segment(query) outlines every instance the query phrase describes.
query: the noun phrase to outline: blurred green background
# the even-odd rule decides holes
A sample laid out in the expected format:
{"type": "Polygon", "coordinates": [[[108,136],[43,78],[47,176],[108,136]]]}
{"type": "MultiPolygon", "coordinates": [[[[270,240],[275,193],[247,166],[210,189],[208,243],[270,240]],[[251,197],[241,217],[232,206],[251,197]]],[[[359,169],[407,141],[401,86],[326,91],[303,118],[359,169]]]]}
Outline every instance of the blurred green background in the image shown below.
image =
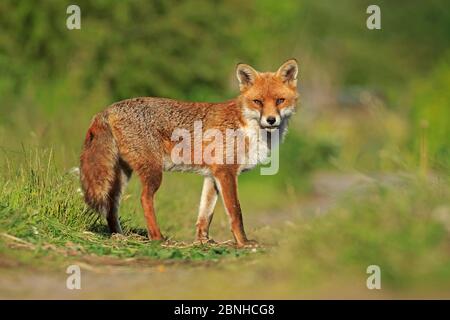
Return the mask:
{"type": "MultiPolygon", "coordinates": [[[[186,100],[221,101],[235,97],[239,93],[233,70],[237,62],[246,62],[261,71],[275,71],[287,58],[296,57],[300,66],[299,83],[300,105],[280,152],[280,172],[274,176],[259,176],[259,169],[240,177],[240,190],[244,216],[249,215],[248,230],[261,242],[281,247],[268,253],[286,264],[274,266],[270,263],[247,279],[259,279],[270,273],[278,282],[278,294],[294,298],[297,286],[323,281],[330,272],[336,272],[339,284],[359,271],[358,277],[365,277],[365,266],[375,262],[387,269],[387,283],[394,290],[419,286],[448,285],[450,281],[449,190],[450,148],[450,12],[446,0],[417,1],[272,1],[266,0],[232,1],[75,1],[81,7],[81,30],[68,30],[66,8],[74,1],[24,1],[2,0],[0,4],[0,177],[2,186],[0,200],[2,228],[7,232],[38,246],[48,243],[63,246],[70,233],[89,229],[91,221],[84,221],[85,209],[80,197],[74,197],[79,182],[67,172],[77,166],[83,138],[93,115],[115,101],[136,96],[160,96],[186,100]],[[322,180],[333,187],[331,193],[340,199],[320,217],[314,214],[323,203],[314,201],[323,196],[317,188],[322,180]],[[381,7],[381,30],[368,30],[366,9],[372,3],[381,7]],[[357,184],[358,193],[341,187],[349,184],[355,176],[369,178],[370,186],[357,184]]],[[[197,200],[200,195],[201,179],[195,176],[167,175],[158,197],[158,210],[162,229],[177,240],[193,239],[197,200]]],[[[133,180],[122,206],[122,216],[130,232],[144,226],[139,201],[139,184],[133,180]]],[[[224,212],[219,206],[212,232],[223,240],[230,237],[224,212]]],[[[78,236],[70,240],[99,254],[123,254],[92,247],[78,236]]],[[[8,245],[1,245],[2,250],[8,254],[8,245]]]]}
{"type": "MultiPolygon", "coordinates": [[[[448,169],[449,149],[449,108],[448,103],[450,14],[444,1],[427,1],[397,2],[379,1],[382,11],[382,29],[371,31],[366,28],[366,9],[370,1],[343,1],[337,5],[330,1],[262,1],[151,1],[145,4],[140,1],[78,1],[82,15],[81,30],[67,30],[66,23],[68,1],[44,1],[38,5],[32,1],[3,1],[0,5],[1,21],[0,49],[1,143],[2,147],[17,149],[18,144],[65,147],[65,165],[78,154],[82,137],[92,115],[114,101],[135,96],[162,96],[188,100],[219,101],[237,96],[237,87],[234,72],[235,63],[242,61],[253,65],[260,70],[275,70],[286,58],[295,57],[300,61],[301,111],[293,131],[311,150],[305,157],[335,157],[338,148],[346,164],[379,170],[386,166],[417,165],[421,132],[426,131],[431,165],[448,169]],[[408,163],[394,163],[398,152],[405,153],[398,160],[408,163]],[[380,158],[379,151],[384,151],[385,157],[380,158]],[[423,131],[423,122],[428,125],[423,131]]],[[[295,168],[314,166],[320,159],[313,158],[295,164],[295,168]]]]}

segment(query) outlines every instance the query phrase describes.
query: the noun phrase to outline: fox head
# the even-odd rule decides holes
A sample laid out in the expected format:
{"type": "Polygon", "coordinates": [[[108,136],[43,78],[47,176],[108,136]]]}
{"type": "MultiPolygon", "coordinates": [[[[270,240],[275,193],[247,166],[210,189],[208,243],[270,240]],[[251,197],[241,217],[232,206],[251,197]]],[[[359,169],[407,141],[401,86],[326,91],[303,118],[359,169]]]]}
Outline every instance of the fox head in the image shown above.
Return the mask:
{"type": "Polygon", "coordinates": [[[241,94],[240,97],[243,107],[245,119],[254,119],[258,121],[261,128],[271,131],[276,129],[294,113],[298,96],[297,89],[297,85],[298,65],[296,59],[290,59],[283,64],[276,72],[259,72],[247,64],[238,64],[236,68],[236,74],[238,79],[241,94]]]}

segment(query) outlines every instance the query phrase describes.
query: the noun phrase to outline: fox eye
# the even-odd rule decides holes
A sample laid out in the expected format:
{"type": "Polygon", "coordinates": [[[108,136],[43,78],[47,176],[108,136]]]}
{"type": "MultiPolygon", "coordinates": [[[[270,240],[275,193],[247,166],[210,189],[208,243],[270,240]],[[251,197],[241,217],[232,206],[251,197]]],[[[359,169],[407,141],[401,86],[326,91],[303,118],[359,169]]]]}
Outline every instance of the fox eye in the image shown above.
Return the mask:
{"type": "Polygon", "coordinates": [[[263,102],[262,101],[258,99],[254,99],[253,102],[259,106],[263,106],[263,102]]]}
{"type": "Polygon", "coordinates": [[[285,100],[284,98],[278,98],[276,101],[276,105],[278,105],[282,104],[285,100]]]}

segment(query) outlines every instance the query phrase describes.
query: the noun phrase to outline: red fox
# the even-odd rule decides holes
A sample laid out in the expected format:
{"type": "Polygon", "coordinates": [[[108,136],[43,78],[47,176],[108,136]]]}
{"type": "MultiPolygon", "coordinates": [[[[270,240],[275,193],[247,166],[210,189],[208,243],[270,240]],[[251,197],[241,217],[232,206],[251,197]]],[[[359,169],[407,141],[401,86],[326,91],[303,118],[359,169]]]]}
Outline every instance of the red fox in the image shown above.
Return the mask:
{"type": "MultiPolygon", "coordinates": [[[[163,238],[157,223],[154,206],[154,196],[161,184],[163,171],[188,171],[200,173],[204,178],[196,229],[196,241],[203,243],[209,242],[209,229],[219,192],[230,220],[231,230],[238,247],[257,245],[254,241],[248,240],[244,229],[237,189],[237,178],[240,173],[254,167],[261,160],[258,156],[255,162],[249,161],[256,156],[247,150],[244,163],[234,163],[219,161],[206,162],[201,159],[195,163],[180,163],[172,159],[176,143],[172,137],[174,130],[181,129],[192,134],[195,122],[201,121],[203,131],[213,129],[223,133],[227,130],[241,130],[246,134],[245,146],[256,139],[259,146],[266,152],[270,152],[270,135],[275,131],[279,131],[282,136],[286,132],[288,120],[295,110],[298,97],[297,88],[298,65],[295,59],[287,60],[276,72],[258,72],[248,64],[237,64],[236,75],[239,83],[240,95],[235,99],[221,103],[184,102],[162,98],[145,97],[129,99],[115,103],[95,116],[87,132],[80,160],[81,183],[86,203],[92,208],[105,216],[111,233],[122,233],[118,215],[118,210],[121,194],[133,171],[138,175],[142,184],[141,202],[146,220],[149,238],[153,240],[162,240],[163,238]],[[260,130],[269,134],[269,139],[258,138],[260,130]]],[[[216,156],[222,151],[226,153],[222,147],[212,153],[216,156]]],[[[204,148],[208,148],[208,141],[200,140],[204,148]]],[[[197,141],[195,135],[191,141],[197,141]]]]}

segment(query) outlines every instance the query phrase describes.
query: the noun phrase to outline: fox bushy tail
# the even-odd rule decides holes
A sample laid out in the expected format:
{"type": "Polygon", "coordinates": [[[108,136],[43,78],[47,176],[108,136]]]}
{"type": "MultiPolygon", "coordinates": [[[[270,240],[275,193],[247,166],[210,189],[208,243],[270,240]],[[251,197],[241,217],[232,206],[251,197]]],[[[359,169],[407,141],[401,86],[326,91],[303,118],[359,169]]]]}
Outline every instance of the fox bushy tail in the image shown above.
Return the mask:
{"type": "Polygon", "coordinates": [[[90,207],[106,217],[111,232],[121,233],[121,229],[118,217],[118,208],[121,192],[126,179],[121,164],[118,147],[108,122],[104,114],[99,114],[93,120],[85,138],[83,149],[80,159],[80,171],[81,183],[84,194],[85,201],[90,207]]]}

